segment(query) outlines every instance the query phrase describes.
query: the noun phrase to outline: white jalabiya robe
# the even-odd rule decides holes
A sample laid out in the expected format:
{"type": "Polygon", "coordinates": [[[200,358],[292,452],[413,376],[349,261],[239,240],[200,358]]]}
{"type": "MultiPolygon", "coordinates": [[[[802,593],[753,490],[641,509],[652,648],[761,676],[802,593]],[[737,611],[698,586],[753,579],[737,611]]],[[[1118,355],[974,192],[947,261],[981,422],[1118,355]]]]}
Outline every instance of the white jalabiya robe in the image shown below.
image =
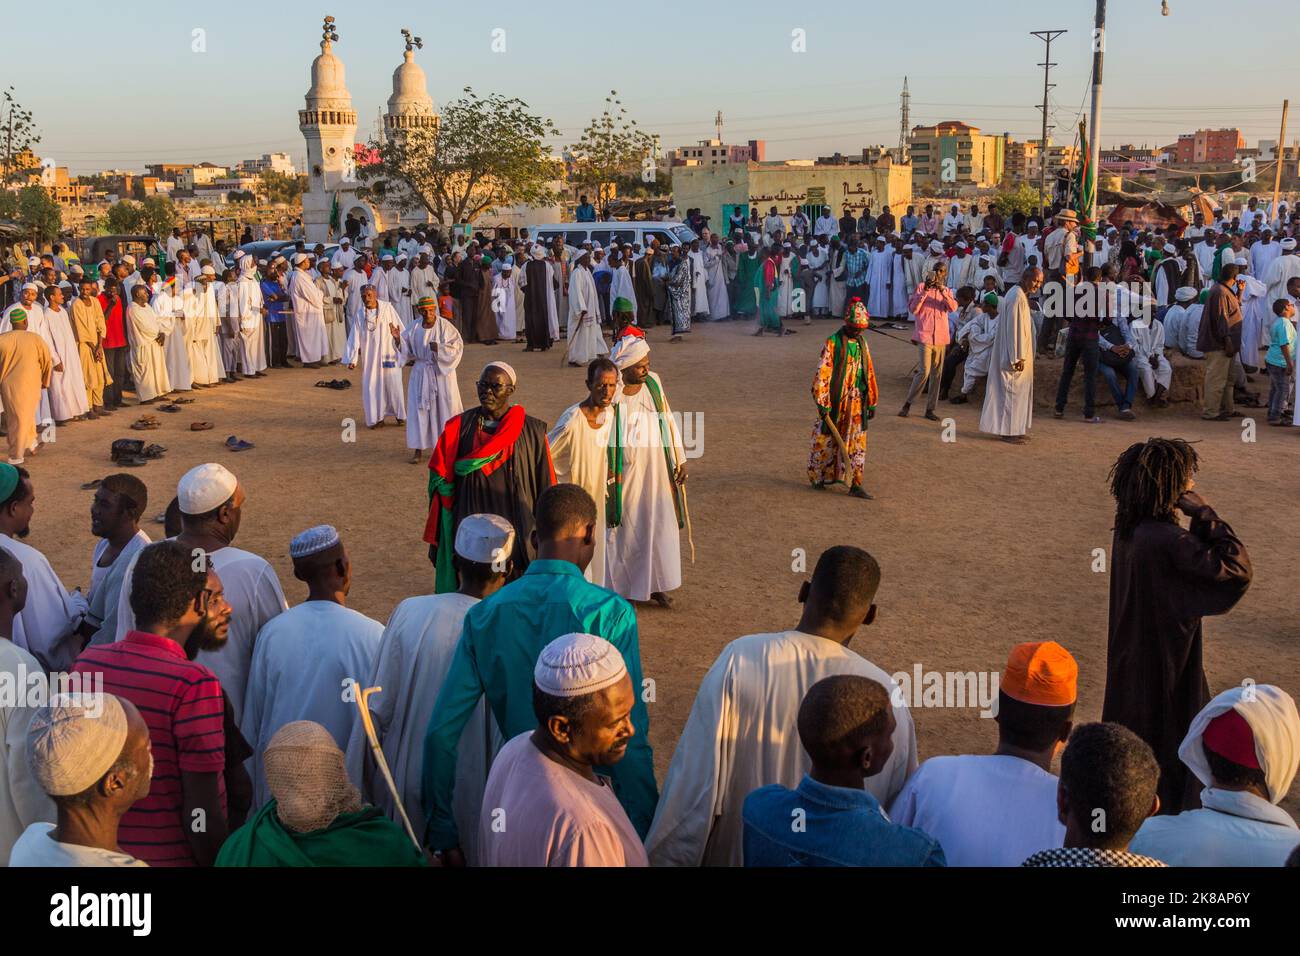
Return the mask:
{"type": "Polygon", "coordinates": [[[86,414],[89,410],[84,379],[76,337],[70,322],[70,317],[66,309],[55,310],[47,306],[44,310],[52,361],[55,366],[62,364],[63,371],[53,371],[49,392],[50,411],[55,422],[62,422],[86,414]]]}
{"type": "Polygon", "coordinates": [[[907,280],[906,260],[897,251],[891,260],[891,279],[893,286],[890,295],[889,316],[900,316],[909,315],[907,306],[909,299],[907,280]]]}
{"type": "MultiPolygon", "coordinates": [[[[256,640],[260,630],[269,620],[287,610],[288,606],[274,569],[259,555],[229,546],[208,553],[211,565],[221,579],[226,601],[233,610],[226,644],[217,651],[200,651],[195,659],[214,673],[229,697],[233,716],[237,723],[240,719],[256,640]]],[[[137,551],[124,573],[118,602],[116,638],[119,642],[137,625],[131,605],[134,568],[139,555],[137,551]]]]}
{"type": "Polygon", "coordinates": [[[345,319],[348,333],[350,334],[355,324],[356,316],[363,308],[361,293],[362,288],[370,282],[364,270],[349,270],[342,275],[341,282],[346,286],[346,294],[344,306],[345,319]]]}
{"type": "Polygon", "coordinates": [[[991,252],[987,255],[976,255],[971,257],[973,264],[970,271],[968,284],[972,286],[977,292],[977,297],[984,295],[984,278],[989,275],[994,278],[998,292],[1002,291],[1003,285],[1001,273],[996,264],[996,257],[991,252]]]}
{"type": "Polygon", "coordinates": [[[828,260],[828,251],[819,245],[818,248],[809,251],[806,261],[806,268],[812,271],[814,276],[822,276],[815,283],[812,295],[811,312],[819,314],[829,311],[830,303],[830,270],[828,260]]]}
{"type": "MultiPolygon", "coordinates": [[[[1270,303],[1287,295],[1286,287],[1289,279],[1300,275],[1300,255],[1288,254],[1279,256],[1270,266],[1269,271],[1262,277],[1268,286],[1268,299],[1270,303]]],[[[1209,274],[1208,270],[1204,273],[1208,279],[1209,274]]]]}
{"type": "Polygon", "coordinates": [[[156,294],[151,301],[151,305],[157,315],[159,329],[165,336],[164,350],[166,358],[167,375],[172,391],[187,391],[193,388],[193,377],[188,354],[187,338],[183,306],[183,293],[173,293],[165,289],[156,294]]]}
{"type": "Polygon", "coordinates": [[[885,317],[889,316],[890,294],[888,286],[891,280],[893,252],[889,247],[882,250],[874,250],[869,253],[867,275],[870,291],[867,298],[867,309],[872,316],[885,317]]]}
{"type": "MultiPolygon", "coordinates": [[[[47,795],[36,779],[26,757],[26,741],[30,724],[38,705],[24,694],[6,694],[0,701],[0,741],[4,741],[5,771],[0,773],[0,867],[9,867],[13,847],[32,824],[52,825],[57,819],[57,810],[52,798],[47,795]]],[[[7,640],[0,642],[0,679],[6,687],[26,687],[29,677],[41,672],[42,666],[30,653],[7,640]]],[[[40,837],[52,850],[65,846],[46,837],[40,837]]]]}
{"type": "Polygon", "coordinates": [[[431,328],[424,328],[422,321],[411,322],[402,333],[402,351],[405,358],[414,358],[414,363],[409,377],[406,407],[406,429],[407,447],[411,449],[432,449],[436,444],[446,422],[463,411],[456,372],[463,356],[463,339],[452,323],[439,317],[431,328]]]}
{"type": "Polygon", "coordinates": [[[410,295],[409,300],[414,318],[414,305],[421,297],[430,297],[437,298],[440,280],[435,267],[432,263],[424,267],[414,267],[409,270],[409,285],[410,295]]]}
{"type": "Polygon", "coordinates": [[[600,311],[597,287],[591,270],[579,265],[572,269],[569,280],[567,331],[568,342],[566,360],[584,366],[598,356],[607,354],[609,350],[600,328],[600,311]]]}
{"type": "Polygon", "coordinates": [[[720,246],[716,247],[709,245],[702,250],[703,259],[706,273],[706,284],[710,320],[727,319],[731,313],[724,262],[725,250],[720,246]]]}
{"type": "Polygon", "coordinates": [[[350,270],[358,257],[358,253],[350,247],[340,247],[333,255],[330,260],[331,267],[337,270],[344,271],[350,270]]]}
{"type": "Polygon", "coordinates": [[[164,348],[155,341],[162,330],[160,318],[150,305],[140,305],[132,303],[128,310],[128,326],[130,345],[131,372],[139,400],[145,402],[172,391],[166,363],[164,348]]]}
{"type": "Polygon", "coordinates": [[[549,445],[557,483],[574,483],[584,488],[596,503],[596,543],[593,558],[585,573],[586,579],[596,585],[606,586],[606,521],[605,502],[608,471],[608,443],[613,420],[612,408],[603,410],[598,418],[598,427],[592,429],[579,404],[574,404],[564,411],[548,436],[549,445]]]}
{"type": "Polygon", "coordinates": [[[840,643],[792,630],[741,637],[727,645],[704,677],[675,750],[645,845],[652,866],[740,866],[743,862],[741,805],[750,791],[771,783],[795,789],[812,765],[795,732],[799,707],[809,687],[825,677],[844,674],[863,676],[882,684],[896,703],[893,753],[880,773],[865,779],[865,790],[887,807],[918,765],[913,718],[890,675],[840,643]]]}
{"type": "Polygon", "coordinates": [[[781,257],[777,277],[777,296],[776,309],[778,317],[783,319],[793,315],[793,271],[794,255],[786,254],[781,257]]]}
{"type": "MultiPolygon", "coordinates": [[[[406,813],[418,833],[423,831],[424,819],[421,796],[424,739],[437,696],[444,682],[459,640],[465,615],[480,599],[455,592],[408,598],[397,606],[383,631],[367,687],[380,686],[384,690],[370,697],[368,703],[377,736],[406,813]]],[[[468,865],[478,865],[478,836],[483,794],[491,761],[504,742],[485,700],[481,697],[459,740],[452,810],[468,865]]],[[[374,763],[364,731],[358,721],[346,751],[346,770],[362,791],[363,798],[399,821],[392,795],[374,763]]]]}
{"type": "Polygon", "coordinates": [[[1259,278],[1268,275],[1268,268],[1280,255],[1282,251],[1280,243],[1276,241],[1271,241],[1267,243],[1260,241],[1250,247],[1251,273],[1259,278]]]}
{"type": "Polygon", "coordinates": [[[387,298],[402,319],[404,325],[413,320],[413,312],[411,294],[411,275],[408,269],[395,268],[386,275],[386,286],[387,298]]]}
{"type": "Polygon", "coordinates": [[[975,259],[969,255],[963,256],[954,256],[948,260],[946,278],[946,286],[954,292],[965,285],[971,285],[972,268],[975,264],[975,259]]]}
{"type": "Polygon", "coordinates": [[[1264,363],[1260,355],[1261,346],[1265,339],[1268,328],[1275,317],[1267,299],[1268,287],[1252,275],[1239,274],[1238,279],[1241,289],[1239,296],[1242,316],[1241,343],[1240,355],[1244,364],[1257,367],[1264,363]]]}
{"type": "MultiPolygon", "coordinates": [[[[621,382],[615,401],[621,405],[623,462],[622,522],[619,527],[607,529],[606,586],[632,601],[647,601],[652,593],[673,591],[681,585],[680,533],[659,421],[648,386],[644,385],[634,394],[626,393],[621,382]]],[[[649,373],[659,384],[664,397],[664,415],[673,446],[675,465],[681,465],[686,460],[667,397],[655,372],[649,373]]]]}
{"type": "Polygon", "coordinates": [[[269,620],[257,634],[239,728],[255,753],[247,763],[253,786],[253,805],[260,807],[271,798],[262,757],[274,734],[286,724],[301,720],[315,721],[329,731],[342,751],[348,747],[354,725],[360,723],[354,691],[348,694],[350,680],[358,687],[371,675],[384,625],[332,601],[309,600],[269,620]]]}
{"type": "Polygon", "coordinates": [[[390,415],[398,419],[406,419],[406,410],[401,371],[404,358],[401,345],[393,340],[392,329],[402,332],[400,318],[388,302],[379,302],[376,309],[363,309],[346,343],[344,359],[345,364],[359,364],[362,371],[362,393],[364,414],[367,426],[373,426],[390,415]]]}
{"type": "Polygon", "coordinates": [[[961,390],[962,394],[969,394],[973,389],[978,379],[987,376],[993,341],[996,335],[998,316],[991,316],[980,310],[958,330],[956,337],[958,341],[968,336],[968,354],[963,366],[964,370],[963,384],[961,390]]]}
{"type": "MultiPolygon", "coordinates": [[[[624,264],[611,269],[611,282],[609,292],[610,314],[613,315],[615,301],[620,297],[628,300],[631,306],[632,320],[635,325],[637,321],[637,305],[634,287],[629,269],[624,264]]],[[[572,275],[578,270],[571,270],[570,279],[570,290],[572,287],[572,275]]]]}
{"type": "Polygon", "coordinates": [[[691,261],[692,288],[692,303],[691,308],[692,316],[708,313],[709,309],[707,281],[703,254],[700,250],[686,253],[691,261]]]}
{"type": "Polygon", "coordinates": [[[347,328],[343,313],[344,308],[343,303],[334,303],[335,298],[343,299],[342,290],[338,280],[332,276],[328,278],[317,276],[315,283],[322,296],[326,330],[327,352],[327,360],[331,362],[337,361],[341,358],[346,344],[347,328]]]}
{"type": "Polygon", "coordinates": [[[81,640],[72,632],[89,605],[80,591],[68,592],[42,552],[25,543],[0,532],[0,546],[20,562],[27,582],[27,599],[22,611],[13,618],[12,643],[28,652],[49,670],[68,671],[81,650],[81,640]]]}
{"type": "Polygon", "coordinates": [[[492,304],[499,337],[508,342],[513,341],[517,334],[517,322],[521,304],[516,302],[517,278],[513,270],[509,274],[499,273],[493,278],[492,293],[492,304]]]}
{"type": "Polygon", "coordinates": [[[1018,286],[1011,289],[1002,300],[999,309],[998,325],[992,346],[985,399],[980,420],[980,431],[1003,436],[1023,436],[1032,424],[1034,343],[1034,327],[1029,301],[1023,290],[1018,286]],[[1012,364],[1023,359],[1024,369],[1018,372],[1011,370],[1012,364]]]}
{"type": "Polygon", "coordinates": [[[289,295],[298,357],[305,364],[325,361],[328,356],[328,343],[324,317],[324,299],[320,289],[316,286],[313,275],[298,268],[291,274],[289,282],[289,295]]]}
{"type": "Polygon", "coordinates": [[[193,379],[196,384],[214,384],[223,376],[215,375],[215,367],[217,346],[215,336],[217,321],[215,298],[211,291],[196,285],[185,291],[181,298],[185,316],[186,350],[193,379]]]}
{"type": "Polygon", "coordinates": [[[1199,330],[1204,308],[1203,303],[1194,303],[1186,308],[1186,316],[1180,327],[1180,347],[1184,354],[1193,358],[1204,358],[1204,354],[1195,348],[1199,337],[1199,330]]]}
{"type": "Polygon", "coordinates": [[[233,314],[238,331],[236,342],[239,364],[244,374],[249,375],[263,370],[268,366],[263,331],[264,316],[261,311],[265,304],[259,282],[252,271],[246,271],[236,284],[235,303],[233,314]]]}
{"type": "Polygon", "coordinates": [[[224,368],[233,373],[239,365],[240,361],[238,338],[237,304],[238,286],[237,281],[228,283],[218,282],[214,284],[218,307],[217,337],[220,347],[221,360],[224,368]]]}
{"type": "Polygon", "coordinates": [[[1148,322],[1128,322],[1128,328],[1134,347],[1137,373],[1144,392],[1147,397],[1153,397],[1157,383],[1167,389],[1172,381],[1172,368],[1164,354],[1165,342],[1165,329],[1162,322],[1153,318],[1148,322]],[[1154,369],[1151,365],[1150,360],[1154,356],[1159,364],[1154,369]]]}
{"type": "Polygon", "coordinates": [[[846,270],[843,262],[844,250],[842,249],[837,252],[830,253],[831,276],[830,281],[830,312],[833,317],[842,317],[845,309],[847,296],[847,285],[845,280],[846,270]]]}

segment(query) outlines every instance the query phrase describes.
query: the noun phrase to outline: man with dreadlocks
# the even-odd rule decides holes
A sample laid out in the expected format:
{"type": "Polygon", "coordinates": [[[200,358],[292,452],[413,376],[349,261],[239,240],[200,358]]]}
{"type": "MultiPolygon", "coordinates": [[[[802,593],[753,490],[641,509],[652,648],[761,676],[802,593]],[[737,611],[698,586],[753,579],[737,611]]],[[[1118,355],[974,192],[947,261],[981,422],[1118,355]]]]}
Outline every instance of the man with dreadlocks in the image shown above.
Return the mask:
{"type": "Polygon", "coordinates": [[[1179,759],[1178,749],[1191,723],[1210,698],[1202,663],[1202,616],[1224,614],[1240,600],[1251,583],[1252,567],[1246,548],[1233,531],[1192,488],[1199,457],[1189,444],[1181,439],[1152,438],[1125,450],[1110,471],[1111,492],[1117,503],[1111,561],[1107,679],[1101,720],[1123,724],[1143,738],[1152,748],[1161,766],[1160,813],[1176,813],[1195,806],[1199,785],[1179,759]],[[1185,530],[1178,521],[1178,511],[1192,519],[1185,530]]]}
{"type": "Polygon", "coordinates": [[[844,326],[828,338],[824,346],[812,390],[820,415],[815,427],[808,468],[809,479],[815,489],[823,489],[830,483],[843,482],[848,471],[849,496],[866,499],[873,497],[862,488],[867,442],[867,421],[874,417],[878,396],[878,388],[871,355],[863,335],[869,323],[869,314],[860,299],[854,298],[850,303],[844,326]]]}

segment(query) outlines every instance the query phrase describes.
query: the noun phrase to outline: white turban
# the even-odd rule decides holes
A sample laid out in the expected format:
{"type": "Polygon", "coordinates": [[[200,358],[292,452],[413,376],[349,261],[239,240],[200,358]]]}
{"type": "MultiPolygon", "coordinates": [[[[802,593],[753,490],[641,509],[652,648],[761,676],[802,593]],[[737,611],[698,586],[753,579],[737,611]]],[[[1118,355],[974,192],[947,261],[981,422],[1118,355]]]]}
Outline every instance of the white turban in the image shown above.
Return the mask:
{"type": "Polygon", "coordinates": [[[539,244],[534,244],[530,250],[530,255],[533,259],[538,260],[545,258],[545,249],[539,244]]]}
{"type": "Polygon", "coordinates": [[[489,369],[497,368],[504,372],[509,379],[511,385],[517,385],[517,377],[515,371],[511,365],[502,361],[496,361],[488,363],[484,368],[483,373],[485,375],[489,369]]]}
{"type": "Polygon", "coordinates": [[[622,370],[636,364],[649,355],[649,346],[641,336],[625,336],[616,343],[609,356],[619,369],[622,370]]]}
{"type": "Polygon", "coordinates": [[[944,248],[942,243],[934,239],[929,245],[929,251],[934,254],[938,255],[944,253],[944,248]]]}
{"type": "Polygon", "coordinates": [[[1283,250],[1290,250],[1295,249],[1297,245],[1297,240],[1294,238],[1288,237],[1280,240],[1280,245],[1283,250]]]}
{"type": "Polygon", "coordinates": [[[601,637],[584,633],[572,633],[557,638],[542,649],[534,670],[534,683],[543,693],[556,697],[570,698],[589,695],[619,683],[628,673],[624,659],[619,651],[613,644],[601,637]]]}
{"type": "Polygon", "coordinates": [[[1213,719],[1234,709],[1249,725],[1254,738],[1256,758],[1264,775],[1270,801],[1275,805],[1285,797],[1300,765],[1300,720],[1294,700],[1285,692],[1273,685],[1252,685],[1224,690],[1209,702],[1193,720],[1178,752],[1179,758],[1204,785],[1212,787],[1212,778],[1202,739],[1207,727],[1213,719]]]}
{"type": "Polygon", "coordinates": [[[28,761],[34,776],[44,791],[51,796],[66,796],[81,793],[96,783],[110,769],[120,756],[128,734],[127,716],[118,698],[110,694],[61,694],[51,700],[49,706],[38,709],[30,720],[26,747],[28,761]]]}
{"type": "Polygon", "coordinates": [[[1194,287],[1189,286],[1185,286],[1177,289],[1175,293],[1176,300],[1180,302],[1189,302],[1197,298],[1199,294],[1198,290],[1194,287]]]}

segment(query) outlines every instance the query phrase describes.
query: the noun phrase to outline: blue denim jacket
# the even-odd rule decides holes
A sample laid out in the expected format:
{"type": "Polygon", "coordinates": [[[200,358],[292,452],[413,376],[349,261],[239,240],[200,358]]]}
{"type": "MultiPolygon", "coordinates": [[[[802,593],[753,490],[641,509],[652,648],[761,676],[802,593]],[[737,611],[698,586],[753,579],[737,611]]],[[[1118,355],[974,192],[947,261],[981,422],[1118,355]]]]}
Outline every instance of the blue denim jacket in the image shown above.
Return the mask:
{"type": "Polygon", "coordinates": [[[891,823],[876,800],[868,791],[825,785],[805,775],[796,791],[774,784],[750,792],[743,805],[743,850],[745,867],[828,866],[946,866],[941,846],[921,830],[891,823]]]}

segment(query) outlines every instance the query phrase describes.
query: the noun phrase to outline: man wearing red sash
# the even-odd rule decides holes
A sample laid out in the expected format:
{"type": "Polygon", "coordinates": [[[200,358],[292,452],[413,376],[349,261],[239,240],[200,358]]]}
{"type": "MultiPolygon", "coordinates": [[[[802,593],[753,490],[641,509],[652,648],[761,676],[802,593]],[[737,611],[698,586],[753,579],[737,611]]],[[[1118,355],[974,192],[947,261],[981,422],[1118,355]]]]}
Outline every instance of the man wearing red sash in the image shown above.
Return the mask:
{"type": "Polygon", "coordinates": [[[526,415],[523,407],[512,403],[517,380],[513,367],[501,361],[487,364],[475,385],[480,405],[448,420],[429,461],[429,508],[423,540],[430,545],[429,555],[436,568],[436,592],[454,591],[458,585],[453,559],[454,538],[460,522],[467,514],[494,513],[509,521],[516,531],[513,553],[500,558],[513,560],[513,575],[522,574],[535,554],[530,535],[535,526],[534,505],[541,493],[556,482],[548,444],[546,423],[526,415]]]}

